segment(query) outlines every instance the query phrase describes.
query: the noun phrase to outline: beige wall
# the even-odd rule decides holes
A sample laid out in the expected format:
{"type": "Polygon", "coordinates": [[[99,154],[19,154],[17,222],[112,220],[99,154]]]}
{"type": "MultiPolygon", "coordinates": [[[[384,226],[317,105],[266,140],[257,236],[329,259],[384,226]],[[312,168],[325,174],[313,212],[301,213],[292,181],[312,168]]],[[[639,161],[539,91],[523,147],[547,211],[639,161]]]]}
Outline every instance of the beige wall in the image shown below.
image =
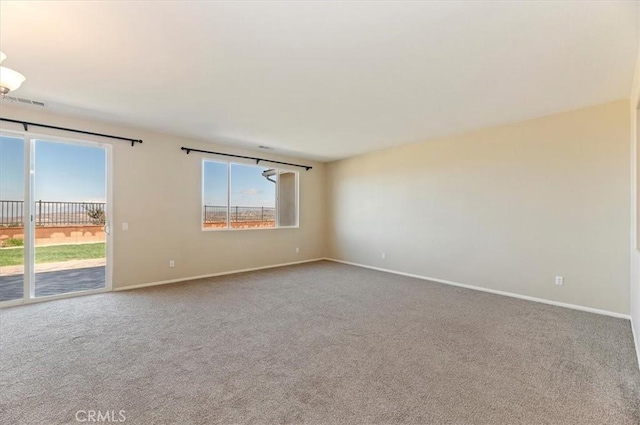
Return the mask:
{"type": "MultiPolygon", "coordinates": [[[[640,32],[638,35],[639,49],[634,76],[632,91],[630,98],[631,132],[631,145],[635,155],[633,163],[633,172],[631,177],[632,185],[635,186],[632,192],[633,203],[632,208],[632,227],[635,227],[632,232],[632,238],[631,243],[632,247],[631,276],[630,298],[631,300],[631,317],[639,365],[640,365],[640,249],[640,213],[640,175],[640,103],[640,32]]],[[[638,21],[640,24],[640,8],[638,14],[638,21]]]]}
{"type": "MultiPolygon", "coordinates": [[[[143,139],[144,143],[132,148],[128,143],[89,137],[85,140],[97,140],[113,145],[114,251],[113,284],[115,288],[147,283],[318,258],[325,255],[324,235],[325,231],[324,196],[325,164],[226,147],[154,132],[120,127],[99,122],[54,115],[44,112],[2,104],[1,109],[2,117],[25,120],[143,139]],[[273,229],[230,231],[201,231],[201,155],[196,153],[186,154],[179,150],[181,146],[258,156],[313,165],[313,169],[309,171],[300,170],[300,229],[273,229]],[[129,231],[122,231],[121,222],[129,223],[129,231]],[[175,260],[175,268],[168,268],[169,260],[175,260]],[[296,247],[301,249],[296,255],[296,247]]],[[[4,129],[21,130],[21,126],[2,123],[4,129]]],[[[72,138],[79,138],[78,134],[48,132],[72,138]]],[[[43,129],[33,127],[32,132],[44,133],[43,129]]]]}
{"type": "MultiPolygon", "coordinates": [[[[639,367],[640,367],[640,255],[639,244],[640,238],[638,234],[640,227],[638,224],[640,207],[639,203],[640,197],[638,190],[640,190],[640,185],[638,179],[640,179],[640,151],[639,147],[640,143],[640,133],[639,129],[640,117],[640,90],[635,92],[630,103],[631,107],[631,148],[635,153],[635,159],[633,157],[631,183],[634,187],[632,191],[632,206],[631,211],[632,215],[631,249],[632,254],[631,262],[630,285],[630,310],[633,333],[639,367]]],[[[637,80],[640,80],[640,66],[636,69],[637,75],[637,80]]]]}
{"type": "MultiPolygon", "coordinates": [[[[311,172],[300,171],[300,229],[205,232],[200,231],[201,155],[181,153],[180,145],[249,155],[258,153],[174,136],[2,105],[2,116],[145,139],[145,143],[132,148],[126,143],[92,138],[114,146],[114,288],[322,257],[328,254],[334,258],[478,286],[629,314],[630,157],[628,101],[621,101],[498,128],[391,149],[328,164],[300,161],[315,166],[311,172]],[[565,276],[565,286],[559,287],[552,283],[555,275],[565,276]],[[121,231],[121,222],[129,222],[129,231],[121,231]],[[170,259],[177,261],[174,269],[167,267],[170,259]]],[[[3,128],[21,130],[19,126],[3,124],[3,128]]],[[[273,159],[293,160],[271,155],[273,159]]],[[[74,134],[58,133],[69,138],[74,134]]]]}
{"type": "Polygon", "coordinates": [[[630,212],[630,157],[628,100],[611,103],[464,135],[404,146],[331,163],[328,168],[329,255],[336,259],[493,289],[627,314],[629,310],[630,212]],[[555,275],[564,275],[565,286],[554,286],[555,275]]]}

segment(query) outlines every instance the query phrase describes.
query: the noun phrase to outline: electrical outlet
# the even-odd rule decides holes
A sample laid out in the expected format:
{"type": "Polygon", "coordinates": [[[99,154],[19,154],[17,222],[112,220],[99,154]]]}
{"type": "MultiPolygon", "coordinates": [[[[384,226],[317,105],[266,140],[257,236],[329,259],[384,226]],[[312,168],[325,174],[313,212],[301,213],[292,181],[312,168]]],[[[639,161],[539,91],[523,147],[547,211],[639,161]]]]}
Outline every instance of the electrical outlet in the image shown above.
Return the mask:
{"type": "Polygon", "coordinates": [[[563,277],[561,276],[556,276],[555,279],[555,284],[558,285],[563,285],[564,281],[563,277]]]}
{"type": "Polygon", "coordinates": [[[128,229],[128,224],[127,222],[123,222],[122,225],[122,229],[123,231],[127,231],[128,229]]]}
{"type": "Polygon", "coordinates": [[[296,247],[296,253],[299,253],[299,247],[296,247]]]}
{"type": "Polygon", "coordinates": [[[174,268],[175,266],[175,262],[174,260],[170,260],[169,262],[169,266],[170,268],[174,268]]]}
{"type": "Polygon", "coordinates": [[[384,252],[382,252],[381,257],[383,260],[386,259],[386,253],[384,252]]]}

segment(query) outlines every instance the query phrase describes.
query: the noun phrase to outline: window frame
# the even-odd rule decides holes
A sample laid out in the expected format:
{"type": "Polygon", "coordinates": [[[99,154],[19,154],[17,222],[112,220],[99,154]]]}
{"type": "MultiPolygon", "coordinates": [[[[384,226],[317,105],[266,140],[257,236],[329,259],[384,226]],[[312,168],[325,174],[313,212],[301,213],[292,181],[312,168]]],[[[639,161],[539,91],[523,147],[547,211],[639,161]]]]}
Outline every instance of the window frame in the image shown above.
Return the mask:
{"type": "Polygon", "coordinates": [[[258,168],[266,168],[252,162],[235,161],[207,158],[203,157],[201,164],[201,186],[200,209],[200,221],[201,231],[206,232],[248,231],[261,230],[296,229],[300,227],[300,174],[298,170],[282,167],[268,167],[276,170],[278,177],[278,181],[275,188],[275,225],[274,227],[231,228],[231,165],[252,166],[258,168]],[[205,164],[208,162],[223,164],[227,167],[227,220],[226,227],[222,228],[217,228],[213,227],[209,228],[205,227],[204,197],[205,195],[205,164]],[[280,211],[279,202],[280,198],[279,189],[279,181],[280,173],[284,171],[294,173],[295,179],[295,212],[296,224],[291,226],[280,226],[280,211]]]}

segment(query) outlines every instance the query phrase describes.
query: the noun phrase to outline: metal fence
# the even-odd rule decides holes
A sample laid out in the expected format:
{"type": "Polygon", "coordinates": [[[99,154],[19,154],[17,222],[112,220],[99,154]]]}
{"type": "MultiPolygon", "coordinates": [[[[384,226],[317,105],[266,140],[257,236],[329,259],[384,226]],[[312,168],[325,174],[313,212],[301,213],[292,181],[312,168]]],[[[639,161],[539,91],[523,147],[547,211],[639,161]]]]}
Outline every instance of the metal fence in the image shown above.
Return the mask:
{"type": "MultiPolygon", "coordinates": [[[[77,202],[36,201],[34,207],[34,218],[36,226],[72,226],[105,225],[105,203],[77,202]]],[[[20,201],[0,200],[0,227],[24,227],[24,214],[25,210],[24,201],[20,201]]]]}
{"type": "MultiPolygon", "coordinates": [[[[73,202],[41,201],[36,201],[34,207],[35,226],[71,226],[104,225],[105,221],[105,203],[73,202]]],[[[204,205],[203,223],[227,223],[227,212],[231,223],[256,222],[275,222],[275,207],[257,207],[231,206],[228,211],[226,206],[216,206],[204,205]]],[[[24,227],[24,214],[25,210],[24,201],[0,200],[0,227],[24,227]]]]}
{"type": "Polygon", "coordinates": [[[255,207],[233,206],[229,207],[229,212],[227,210],[227,206],[213,206],[205,205],[203,208],[203,223],[227,223],[227,212],[230,214],[230,223],[249,222],[275,222],[275,207],[255,207]]]}

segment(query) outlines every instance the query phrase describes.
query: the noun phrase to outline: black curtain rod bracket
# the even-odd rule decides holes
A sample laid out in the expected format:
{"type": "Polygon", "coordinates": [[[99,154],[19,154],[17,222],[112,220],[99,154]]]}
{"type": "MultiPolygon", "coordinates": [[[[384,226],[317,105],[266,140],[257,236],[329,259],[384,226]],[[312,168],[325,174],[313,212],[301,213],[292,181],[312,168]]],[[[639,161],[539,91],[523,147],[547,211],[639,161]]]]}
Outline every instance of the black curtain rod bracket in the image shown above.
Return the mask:
{"type": "Polygon", "coordinates": [[[135,139],[105,134],[61,127],[44,124],[23,121],[4,118],[0,117],[0,120],[13,123],[20,124],[24,127],[24,131],[28,131],[28,127],[31,126],[51,129],[71,132],[81,134],[96,136],[131,142],[132,148],[137,143],[143,143],[143,141],[139,139],[135,139]]]}
{"type": "Polygon", "coordinates": [[[257,165],[262,161],[266,162],[279,164],[293,166],[303,168],[307,171],[311,170],[314,167],[305,165],[283,162],[256,157],[237,155],[219,152],[202,150],[193,148],[181,147],[181,150],[186,152],[188,154],[193,151],[193,152],[197,152],[224,156],[255,160],[257,165]]]}

